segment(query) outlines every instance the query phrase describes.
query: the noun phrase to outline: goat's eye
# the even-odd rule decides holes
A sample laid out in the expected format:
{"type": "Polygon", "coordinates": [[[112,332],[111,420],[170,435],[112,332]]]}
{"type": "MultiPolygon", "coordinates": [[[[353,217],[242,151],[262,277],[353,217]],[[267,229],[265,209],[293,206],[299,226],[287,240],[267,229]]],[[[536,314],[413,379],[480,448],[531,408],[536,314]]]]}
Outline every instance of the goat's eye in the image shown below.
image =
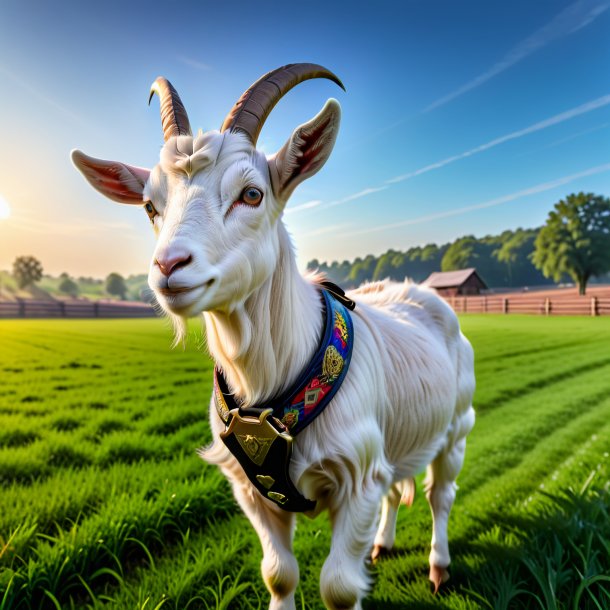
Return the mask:
{"type": "Polygon", "coordinates": [[[240,199],[244,204],[255,206],[259,205],[263,197],[263,193],[258,189],[254,187],[248,187],[243,190],[240,199]]]}
{"type": "Polygon", "coordinates": [[[155,208],[151,202],[147,202],[144,206],[146,212],[149,217],[151,223],[154,223],[154,219],[157,214],[158,214],[155,208]]]}

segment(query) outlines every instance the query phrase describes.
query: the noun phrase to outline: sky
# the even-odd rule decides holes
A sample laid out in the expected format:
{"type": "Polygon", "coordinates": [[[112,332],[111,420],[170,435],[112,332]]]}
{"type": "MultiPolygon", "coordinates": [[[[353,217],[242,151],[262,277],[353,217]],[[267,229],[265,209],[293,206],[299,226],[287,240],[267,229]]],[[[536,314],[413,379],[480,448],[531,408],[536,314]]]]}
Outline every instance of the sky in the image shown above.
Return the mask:
{"type": "Polygon", "coordinates": [[[109,273],[146,273],[155,242],[145,211],[106,200],[87,184],[69,161],[70,150],[77,147],[89,155],[145,167],[155,166],[163,141],[157,100],[147,107],[149,86],[159,74],[168,78],[180,93],[194,129],[217,129],[240,94],[262,74],[283,64],[302,61],[322,64],[337,74],[347,87],[345,93],[328,80],[302,83],[282,99],[265,124],[258,145],[269,155],[281,147],[294,129],[315,115],[330,96],[342,105],[342,124],[335,148],[324,169],[296,189],[283,217],[292,235],[301,268],[311,259],[342,260],[430,243],[442,244],[467,234],[482,236],[516,228],[541,226],[555,203],[572,191],[610,195],[610,0],[515,0],[508,2],[437,0],[357,2],[211,2],[207,0],[90,3],[79,1],[1,0],[0,15],[0,269],[9,269],[17,255],[35,255],[49,274],[104,277],[109,273]]]}

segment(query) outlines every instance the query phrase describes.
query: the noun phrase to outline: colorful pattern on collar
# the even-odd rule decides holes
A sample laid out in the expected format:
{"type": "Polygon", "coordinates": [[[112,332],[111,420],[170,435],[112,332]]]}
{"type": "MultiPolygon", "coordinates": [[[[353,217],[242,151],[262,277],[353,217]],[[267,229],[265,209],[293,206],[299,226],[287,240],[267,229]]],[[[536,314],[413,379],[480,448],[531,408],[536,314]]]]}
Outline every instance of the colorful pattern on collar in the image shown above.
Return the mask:
{"type": "MultiPolygon", "coordinates": [[[[282,423],[293,437],[302,430],[322,412],[338,390],[348,370],[352,352],[354,337],[353,325],[350,313],[343,303],[326,290],[321,290],[325,312],[325,323],[322,342],[310,363],[290,389],[281,396],[261,405],[239,410],[245,413],[272,408],[274,417],[282,423]]],[[[230,394],[222,373],[216,368],[214,378],[214,394],[217,411],[223,421],[228,424],[230,410],[240,406],[234,396],[230,394]]]]}

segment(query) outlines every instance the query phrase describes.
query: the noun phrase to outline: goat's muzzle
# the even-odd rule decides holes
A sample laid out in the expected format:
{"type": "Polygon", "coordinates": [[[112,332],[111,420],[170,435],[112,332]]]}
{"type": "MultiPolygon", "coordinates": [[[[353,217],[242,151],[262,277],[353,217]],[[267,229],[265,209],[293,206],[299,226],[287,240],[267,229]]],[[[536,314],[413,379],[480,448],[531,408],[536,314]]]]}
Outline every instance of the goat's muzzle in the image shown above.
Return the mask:
{"type": "Polygon", "coordinates": [[[192,255],[184,252],[172,253],[168,252],[165,256],[159,257],[155,259],[155,263],[159,268],[163,275],[168,277],[176,270],[186,266],[192,262],[192,255]]]}

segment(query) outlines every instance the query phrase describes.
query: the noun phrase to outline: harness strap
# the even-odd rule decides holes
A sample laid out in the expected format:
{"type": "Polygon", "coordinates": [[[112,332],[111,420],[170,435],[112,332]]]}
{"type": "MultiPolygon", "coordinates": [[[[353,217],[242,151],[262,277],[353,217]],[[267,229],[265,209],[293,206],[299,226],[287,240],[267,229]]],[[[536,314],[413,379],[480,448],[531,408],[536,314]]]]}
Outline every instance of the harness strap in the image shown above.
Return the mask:
{"type": "Polygon", "coordinates": [[[305,498],[297,489],[290,478],[289,469],[292,452],[293,439],[281,422],[272,416],[272,409],[264,410],[259,417],[243,417],[236,408],[230,412],[231,418],[229,426],[220,436],[227,447],[236,458],[251,482],[259,492],[285,510],[295,512],[302,512],[315,509],[316,502],[305,498]]]}
{"type": "Polygon", "coordinates": [[[324,309],[324,328],[321,344],[309,364],[289,390],[278,397],[266,402],[264,406],[253,406],[243,407],[229,389],[221,370],[214,370],[214,398],[218,414],[227,427],[219,436],[239,462],[249,479],[259,492],[285,510],[296,512],[311,510],[315,507],[315,502],[302,496],[290,478],[289,468],[292,451],[293,437],[313,421],[325,408],[338,390],[348,370],[353,346],[353,326],[349,310],[356,304],[348,298],[338,286],[327,282],[321,292],[324,309]]]}
{"type": "Polygon", "coordinates": [[[332,282],[328,280],[324,280],[319,283],[328,291],[346,307],[352,311],[355,309],[356,304],[353,300],[346,296],[345,291],[340,287],[332,282]]]}

